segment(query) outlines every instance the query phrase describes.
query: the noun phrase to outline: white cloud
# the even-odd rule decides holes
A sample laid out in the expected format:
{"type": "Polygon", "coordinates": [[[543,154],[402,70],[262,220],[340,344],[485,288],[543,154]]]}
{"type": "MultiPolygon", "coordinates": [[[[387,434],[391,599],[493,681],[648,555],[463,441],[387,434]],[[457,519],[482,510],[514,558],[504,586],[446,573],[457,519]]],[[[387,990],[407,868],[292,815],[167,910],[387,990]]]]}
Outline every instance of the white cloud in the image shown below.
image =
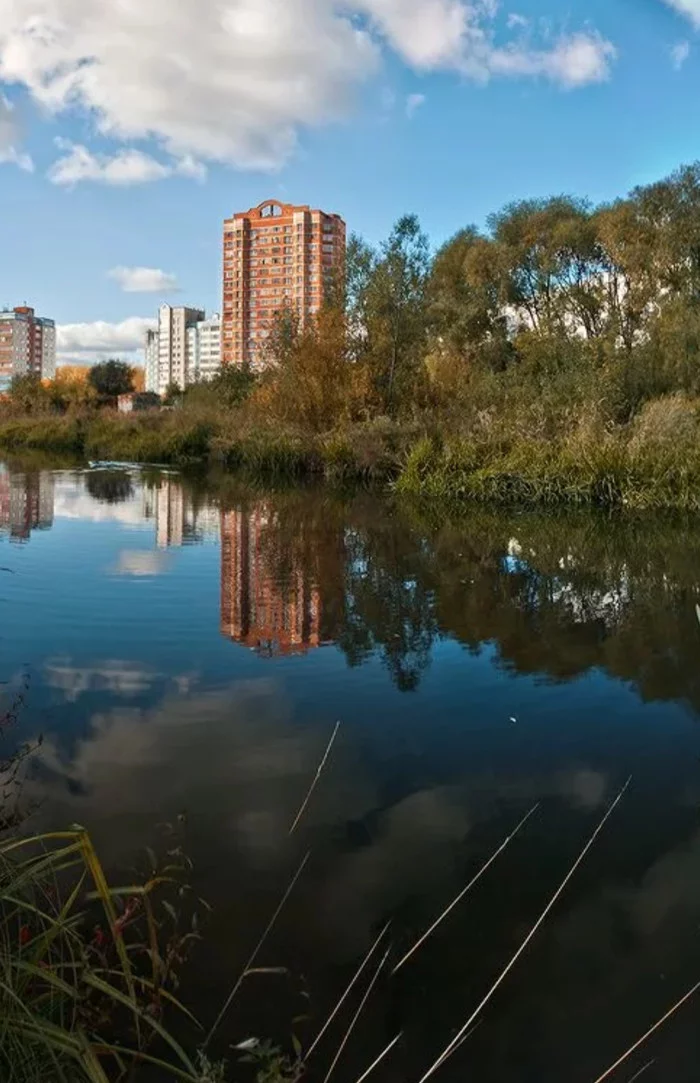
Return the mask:
{"type": "Polygon", "coordinates": [[[142,349],[146,330],[156,327],[156,320],[139,317],[130,317],[118,323],[111,323],[100,321],[89,323],[62,324],[57,325],[57,350],[60,361],[64,363],[75,361],[84,363],[92,359],[101,359],[107,356],[122,356],[142,349]]]}
{"type": "Polygon", "coordinates": [[[204,167],[189,156],[172,166],[161,163],[150,155],[133,148],[125,148],[112,156],[94,154],[84,146],[59,139],[56,144],[67,153],[56,161],[49,171],[48,177],[54,184],[71,187],[83,181],[91,181],[113,186],[127,186],[156,181],[177,173],[202,180],[205,173],[204,167]]]}
{"type": "Polygon", "coordinates": [[[517,13],[510,13],[507,18],[507,25],[509,29],[526,29],[529,25],[529,19],[522,15],[517,13]]]}
{"type": "Polygon", "coordinates": [[[108,271],[108,276],[119,284],[123,291],[129,293],[172,293],[178,290],[177,280],[175,275],[156,268],[118,266],[108,271]]]}
{"type": "Polygon", "coordinates": [[[416,111],[425,103],[426,99],[425,95],[419,93],[409,94],[406,100],[406,116],[410,119],[414,116],[416,111]]]}
{"type": "Polygon", "coordinates": [[[85,147],[72,146],[51,172],[54,182],[69,185],[85,179],[116,184],[136,183],[178,173],[202,178],[204,159],[249,168],[276,168],[294,149],[299,128],[335,120],[347,113],[357,86],[375,74],[386,49],[417,70],[444,70],[484,81],[493,76],[540,76],[567,88],[606,77],[615,49],[592,31],[582,30],[553,44],[532,44],[497,38],[497,5],[491,0],[221,0],[217,3],[121,0],[99,5],[92,0],[0,0],[0,81],[22,85],[38,105],[49,112],[87,111],[100,134],[127,144],[151,138],[176,164],[167,164],[131,147],[112,157],[95,155],[85,147]]]}
{"type": "Polygon", "coordinates": [[[31,158],[28,154],[20,152],[17,147],[19,136],[19,127],[14,106],[0,93],[0,164],[13,164],[27,172],[33,172],[34,166],[31,158]]]}
{"type": "Polygon", "coordinates": [[[535,50],[515,46],[503,49],[495,49],[491,57],[492,71],[504,75],[545,77],[565,89],[576,89],[586,85],[604,82],[609,78],[611,66],[617,55],[616,47],[598,35],[586,31],[558,40],[552,48],[545,50],[535,50]]]}
{"type": "Polygon", "coordinates": [[[686,16],[695,25],[700,29],[700,0],[665,0],[665,3],[682,15],[686,16]]]}
{"type": "Polygon", "coordinates": [[[673,46],[670,51],[671,60],[673,68],[678,72],[684,65],[690,56],[691,48],[689,41],[682,41],[673,46]]]}

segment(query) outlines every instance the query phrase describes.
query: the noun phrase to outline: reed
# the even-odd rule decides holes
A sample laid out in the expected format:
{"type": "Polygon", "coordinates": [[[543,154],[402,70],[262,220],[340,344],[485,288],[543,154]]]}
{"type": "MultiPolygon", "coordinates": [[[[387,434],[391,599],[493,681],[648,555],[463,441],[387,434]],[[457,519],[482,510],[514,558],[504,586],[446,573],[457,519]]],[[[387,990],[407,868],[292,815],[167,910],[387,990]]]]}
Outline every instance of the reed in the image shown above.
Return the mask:
{"type": "Polygon", "coordinates": [[[87,831],[78,829],[4,840],[0,845],[0,1053],[0,1077],[19,1083],[34,1083],[43,1076],[61,1083],[102,1083],[129,1064],[150,1064],[172,1078],[194,1083],[202,1078],[196,1065],[162,1023],[156,1006],[166,1003],[182,1008],[163,983],[139,972],[139,935],[143,908],[124,900],[148,899],[162,881],[116,890],[110,887],[87,831]],[[92,925],[101,911],[105,932],[92,925]]]}
{"type": "Polygon", "coordinates": [[[532,940],[563,893],[569,882],[591,848],[608,820],[622,799],[630,784],[632,778],[629,778],[609,807],[593,833],[544,909],[518,948],[480,1002],[456,1035],[448,1044],[438,1058],[421,1078],[420,1083],[425,1083],[454,1052],[502,983],[513,968],[532,940]]]}

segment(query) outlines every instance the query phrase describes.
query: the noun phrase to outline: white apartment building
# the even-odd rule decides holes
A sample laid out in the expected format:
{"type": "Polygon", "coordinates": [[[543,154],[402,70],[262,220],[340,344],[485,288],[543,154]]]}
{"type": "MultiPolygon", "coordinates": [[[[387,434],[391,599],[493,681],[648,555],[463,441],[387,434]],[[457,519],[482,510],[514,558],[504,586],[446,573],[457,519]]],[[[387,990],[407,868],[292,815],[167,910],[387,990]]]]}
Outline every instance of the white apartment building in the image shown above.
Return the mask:
{"type": "Polygon", "coordinates": [[[145,360],[146,390],[162,395],[172,383],[183,389],[199,379],[209,379],[219,369],[221,361],[221,319],[215,314],[207,320],[204,310],[164,304],[159,309],[157,330],[147,332],[144,346],[145,360]]]}
{"type": "Polygon", "coordinates": [[[210,379],[219,371],[221,365],[221,319],[219,313],[214,313],[210,318],[191,325],[187,331],[187,384],[210,379]]]}
{"type": "Polygon", "coordinates": [[[155,330],[147,330],[144,349],[145,375],[145,391],[157,392],[158,384],[158,362],[159,358],[158,347],[158,332],[155,330]]]}

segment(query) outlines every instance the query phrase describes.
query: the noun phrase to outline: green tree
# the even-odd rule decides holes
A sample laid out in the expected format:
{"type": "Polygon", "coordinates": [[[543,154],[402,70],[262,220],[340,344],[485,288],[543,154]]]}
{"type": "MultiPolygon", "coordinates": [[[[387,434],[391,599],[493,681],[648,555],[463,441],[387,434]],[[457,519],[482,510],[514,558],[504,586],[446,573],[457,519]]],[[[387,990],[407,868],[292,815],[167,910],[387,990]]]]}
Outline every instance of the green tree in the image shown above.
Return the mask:
{"type": "Polygon", "coordinates": [[[540,334],[571,332],[582,328],[589,337],[598,334],[602,301],[596,272],[601,268],[601,258],[590,210],[586,202],[565,195],[546,200],[527,200],[510,204],[501,212],[490,217],[489,224],[497,250],[501,303],[512,310],[521,326],[540,334]]]}
{"type": "Polygon", "coordinates": [[[179,402],[183,395],[183,392],[177,381],[171,381],[168,385],[163,396],[163,404],[171,406],[179,402]]]}
{"type": "Polygon", "coordinates": [[[112,359],[95,365],[91,368],[88,378],[90,384],[103,402],[114,402],[121,395],[130,393],[133,389],[134,374],[132,369],[126,362],[112,359]]]}
{"type": "Polygon", "coordinates": [[[507,340],[507,324],[500,301],[498,270],[495,260],[496,252],[493,242],[481,236],[475,227],[471,226],[460,231],[437,252],[433,261],[428,289],[430,331],[442,350],[477,363],[485,361],[488,367],[502,368],[509,355],[507,340]]]}
{"type": "Polygon", "coordinates": [[[358,284],[351,286],[357,294],[357,314],[362,322],[355,332],[365,336],[366,347],[378,400],[383,411],[389,414],[395,413],[402,402],[408,401],[415,389],[426,346],[427,334],[427,288],[430,270],[429,244],[416,216],[407,214],[396,223],[387,241],[382,244],[378,256],[371,258],[367,252],[360,252],[358,284]]]}
{"type": "Polygon", "coordinates": [[[39,374],[30,373],[14,376],[11,381],[10,390],[13,405],[23,413],[31,414],[45,412],[51,403],[51,397],[43,385],[39,374]]]}

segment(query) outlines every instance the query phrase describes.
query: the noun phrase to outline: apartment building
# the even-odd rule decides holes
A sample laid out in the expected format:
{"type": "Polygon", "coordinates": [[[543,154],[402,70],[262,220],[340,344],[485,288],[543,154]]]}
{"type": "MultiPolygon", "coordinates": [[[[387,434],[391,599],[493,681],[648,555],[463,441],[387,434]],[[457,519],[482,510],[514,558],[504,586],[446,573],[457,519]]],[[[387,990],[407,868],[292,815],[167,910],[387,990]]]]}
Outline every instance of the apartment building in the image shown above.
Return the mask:
{"type": "Polygon", "coordinates": [[[221,356],[223,365],[233,364],[258,368],[264,365],[266,340],[276,314],[287,308],[296,311],[302,323],[307,323],[318,312],[330,287],[345,267],[346,228],[342,217],[307,206],[267,201],[254,208],[235,214],[224,222],[223,241],[223,291],[221,356]]]}
{"type": "Polygon", "coordinates": [[[144,357],[145,377],[144,390],[157,393],[158,387],[158,371],[159,359],[158,336],[157,330],[147,330],[144,347],[144,357]]]}
{"type": "Polygon", "coordinates": [[[34,309],[28,306],[19,306],[9,310],[0,310],[0,391],[8,390],[13,377],[22,375],[35,374],[43,378],[51,379],[55,376],[56,360],[56,332],[54,320],[36,316],[34,309]]]}
{"type": "Polygon", "coordinates": [[[191,325],[187,331],[187,383],[211,379],[219,370],[221,366],[221,319],[219,313],[214,313],[211,317],[191,325]]]}
{"type": "Polygon", "coordinates": [[[187,345],[187,332],[192,325],[206,318],[203,310],[179,306],[175,307],[164,304],[159,308],[158,327],[158,383],[157,392],[162,395],[170,385],[175,384],[182,389],[188,384],[187,345]]]}
{"type": "Polygon", "coordinates": [[[157,329],[147,331],[144,346],[145,374],[145,389],[163,395],[172,383],[183,389],[199,379],[210,379],[221,365],[221,323],[218,314],[214,314],[207,320],[204,310],[164,304],[159,308],[157,329]]]}

